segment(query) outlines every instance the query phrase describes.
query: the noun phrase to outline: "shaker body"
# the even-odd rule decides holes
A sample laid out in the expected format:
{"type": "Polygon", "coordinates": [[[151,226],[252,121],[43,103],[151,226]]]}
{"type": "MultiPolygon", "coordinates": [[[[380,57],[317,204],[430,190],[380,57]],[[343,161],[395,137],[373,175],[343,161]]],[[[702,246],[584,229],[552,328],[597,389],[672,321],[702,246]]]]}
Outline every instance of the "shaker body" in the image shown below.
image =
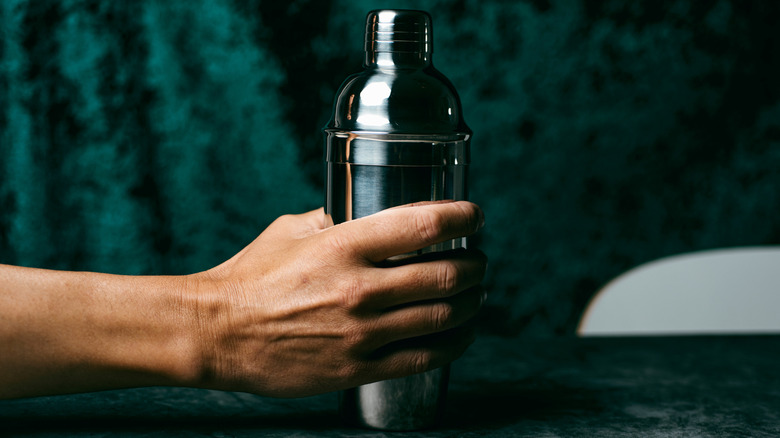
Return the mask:
{"type": "Polygon", "coordinates": [[[341,415],[347,422],[358,426],[397,431],[425,429],[433,427],[439,423],[443,415],[450,370],[450,365],[406,377],[375,382],[339,392],[341,415]]]}
{"type": "MultiPolygon", "coordinates": [[[[327,130],[327,184],[325,210],[329,222],[336,224],[366,216],[388,208],[414,202],[444,200],[465,200],[467,196],[467,181],[468,133],[447,141],[435,136],[415,136],[413,140],[406,136],[381,135],[327,130]]],[[[432,427],[440,421],[444,406],[449,374],[449,365],[420,374],[377,382],[340,392],[340,409],[346,421],[356,425],[388,430],[412,430],[432,427]]],[[[465,237],[440,243],[400,257],[410,257],[433,251],[442,251],[465,247],[465,237]]]]}
{"type": "Polygon", "coordinates": [[[351,132],[326,129],[326,149],[327,179],[325,209],[334,224],[367,216],[388,208],[414,202],[444,200],[466,200],[466,188],[468,149],[468,133],[441,141],[441,137],[420,135],[416,136],[351,132]]]}
{"type": "MultiPolygon", "coordinates": [[[[432,64],[432,28],[430,15],[421,11],[397,10],[379,10],[368,13],[366,22],[364,71],[346,79],[335,99],[333,117],[325,129],[327,174],[325,209],[327,223],[336,224],[370,215],[385,209],[414,202],[445,200],[465,200],[467,196],[467,173],[471,132],[463,120],[460,101],[454,87],[432,64]]],[[[410,430],[433,427],[442,415],[449,371],[446,367],[411,376],[378,382],[343,391],[340,395],[341,411],[347,421],[357,425],[389,430],[410,430]]],[[[466,246],[463,237],[393,258],[413,257],[427,252],[450,250],[466,246]]]]}

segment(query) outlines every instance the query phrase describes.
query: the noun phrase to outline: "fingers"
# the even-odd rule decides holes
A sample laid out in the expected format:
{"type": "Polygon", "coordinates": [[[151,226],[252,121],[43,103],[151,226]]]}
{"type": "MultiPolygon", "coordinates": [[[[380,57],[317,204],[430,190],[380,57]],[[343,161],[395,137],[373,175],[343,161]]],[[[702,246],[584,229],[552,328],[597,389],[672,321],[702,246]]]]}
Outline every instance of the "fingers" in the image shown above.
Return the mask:
{"type": "Polygon", "coordinates": [[[485,299],[485,290],[481,287],[475,287],[444,300],[428,301],[394,309],[383,314],[374,320],[374,340],[376,344],[372,347],[377,348],[390,343],[406,339],[412,339],[446,331],[461,326],[474,318],[479,311],[485,299]]]}
{"type": "Polygon", "coordinates": [[[364,305],[376,308],[387,308],[412,302],[446,298],[478,285],[484,277],[487,265],[487,257],[480,251],[474,250],[459,249],[406,259],[406,264],[392,267],[374,268],[367,274],[372,279],[368,282],[374,287],[364,305]],[[428,261],[420,261],[420,259],[427,256],[428,261]]]}
{"type": "Polygon", "coordinates": [[[438,368],[450,363],[462,355],[475,339],[475,330],[471,327],[460,327],[450,330],[422,337],[399,341],[388,345],[376,351],[370,360],[366,361],[365,365],[371,372],[368,381],[373,381],[406,376],[423,372],[438,368]]]}
{"type": "Polygon", "coordinates": [[[486,298],[485,290],[479,284],[485,274],[486,258],[481,252],[474,250],[456,250],[437,255],[444,258],[389,268],[373,268],[373,275],[378,275],[388,288],[378,291],[372,291],[361,312],[367,336],[362,337],[360,348],[363,352],[383,351],[403,345],[408,347],[409,343],[424,346],[433,335],[464,329],[478,313],[486,298]]]}
{"type": "Polygon", "coordinates": [[[393,256],[418,250],[437,243],[473,234],[484,224],[483,213],[477,205],[464,201],[431,203],[388,209],[372,215],[338,225],[327,231],[332,231],[331,238],[336,238],[338,247],[346,250],[350,250],[372,262],[379,262],[393,256]]]}

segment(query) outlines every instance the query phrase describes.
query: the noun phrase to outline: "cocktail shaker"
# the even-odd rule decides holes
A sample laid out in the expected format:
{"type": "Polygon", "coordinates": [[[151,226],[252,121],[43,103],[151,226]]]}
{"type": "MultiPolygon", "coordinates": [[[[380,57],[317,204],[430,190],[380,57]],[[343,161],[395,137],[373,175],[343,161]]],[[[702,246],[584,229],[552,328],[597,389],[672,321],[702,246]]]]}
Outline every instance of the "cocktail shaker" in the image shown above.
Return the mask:
{"type": "MultiPolygon", "coordinates": [[[[464,122],[459,98],[453,86],[432,64],[432,19],[426,12],[407,10],[376,10],[369,13],[366,20],[364,70],[347,78],[338,91],[331,120],[325,129],[327,177],[325,211],[329,222],[336,224],[369,215],[390,207],[420,201],[452,199],[465,200],[467,195],[467,172],[471,132],[464,122]]],[[[412,376],[373,383],[340,393],[341,410],[347,421],[358,425],[390,430],[407,430],[433,427],[441,418],[448,380],[449,366],[412,376]]],[[[466,239],[458,239],[429,247],[408,256],[463,247],[466,239]]]]}

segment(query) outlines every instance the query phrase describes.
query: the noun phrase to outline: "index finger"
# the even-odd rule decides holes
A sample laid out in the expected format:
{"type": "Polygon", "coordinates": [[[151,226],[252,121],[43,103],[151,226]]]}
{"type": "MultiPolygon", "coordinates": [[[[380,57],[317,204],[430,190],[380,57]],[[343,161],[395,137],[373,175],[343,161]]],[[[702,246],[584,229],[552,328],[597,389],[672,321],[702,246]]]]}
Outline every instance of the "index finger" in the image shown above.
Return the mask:
{"type": "Polygon", "coordinates": [[[346,233],[347,244],[354,248],[360,255],[373,262],[378,262],[393,256],[415,251],[432,245],[475,233],[484,223],[483,213],[477,205],[466,201],[451,201],[453,202],[433,203],[384,210],[375,214],[340,224],[333,228],[341,228],[340,232],[346,233]]]}

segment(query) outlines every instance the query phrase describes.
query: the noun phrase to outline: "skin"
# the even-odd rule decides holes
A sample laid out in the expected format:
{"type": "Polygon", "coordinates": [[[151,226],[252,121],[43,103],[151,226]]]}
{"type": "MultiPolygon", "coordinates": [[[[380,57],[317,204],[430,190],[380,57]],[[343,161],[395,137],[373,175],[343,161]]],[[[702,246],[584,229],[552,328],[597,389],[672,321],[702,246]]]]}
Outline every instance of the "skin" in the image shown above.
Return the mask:
{"type": "Polygon", "coordinates": [[[440,367],[459,357],[475,338],[470,323],[484,300],[484,291],[478,286],[484,275],[487,258],[477,250],[457,250],[405,263],[388,264],[385,259],[476,232],[484,222],[480,208],[468,202],[438,202],[400,207],[327,228],[322,210],[280,217],[254,241],[231,259],[208,271],[185,276],[125,276],[83,272],[65,272],[0,265],[0,399],[146,386],[181,386],[241,391],[276,397],[298,397],[347,388],[374,381],[403,376],[440,367]]]}

